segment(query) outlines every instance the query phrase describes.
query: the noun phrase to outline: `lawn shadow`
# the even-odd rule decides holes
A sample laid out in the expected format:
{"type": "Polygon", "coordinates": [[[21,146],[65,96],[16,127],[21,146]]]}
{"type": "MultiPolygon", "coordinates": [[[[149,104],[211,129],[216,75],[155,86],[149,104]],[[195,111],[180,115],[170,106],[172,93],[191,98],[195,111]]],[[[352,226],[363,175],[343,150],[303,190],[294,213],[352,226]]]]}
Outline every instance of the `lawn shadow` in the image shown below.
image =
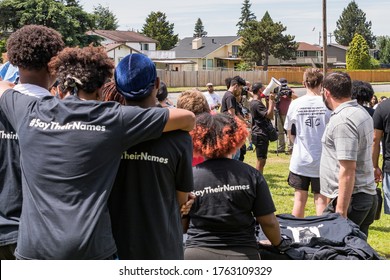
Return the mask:
{"type": "Polygon", "coordinates": [[[372,226],[371,224],[370,229],[370,230],[381,231],[379,232],[389,233],[390,231],[390,227],[373,226],[372,226]]]}

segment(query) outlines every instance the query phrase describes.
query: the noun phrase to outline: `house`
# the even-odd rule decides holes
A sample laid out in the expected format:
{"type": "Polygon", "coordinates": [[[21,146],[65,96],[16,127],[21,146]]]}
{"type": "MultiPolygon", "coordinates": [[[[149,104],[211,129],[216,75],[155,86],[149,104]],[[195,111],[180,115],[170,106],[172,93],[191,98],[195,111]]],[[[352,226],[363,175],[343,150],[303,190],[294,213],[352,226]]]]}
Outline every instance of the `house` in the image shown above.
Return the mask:
{"type": "Polygon", "coordinates": [[[148,51],[149,50],[156,50],[157,41],[151,38],[145,36],[139,33],[131,31],[109,30],[94,30],[86,32],[89,35],[93,35],[101,37],[103,40],[100,44],[105,45],[115,43],[123,43],[132,49],[140,51],[144,50],[148,51]]]}
{"type": "Polygon", "coordinates": [[[240,63],[241,59],[238,55],[239,48],[242,44],[240,36],[215,36],[213,37],[201,37],[199,38],[187,37],[179,41],[176,47],[170,50],[175,52],[177,60],[194,62],[191,64],[172,64],[171,67],[175,70],[193,71],[204,70],[227,69],[233,69],[236,65],[240,63]]]}
{"type": "Polygon", "coordinates": [[[106,51],[108,56],[114,61],[116,67],[122,58],[123,58],[127,55],[133,53],[140,53],[140,51],[134,49],[123,43],[109,43],[111,44],[104,45],[104,47],[106,51]]]}
{"type": "Polygon", "coordinates": [[[333,63],[333,66],[337,68],[345,68],[346,66],[346,55],[348,48],[347,46],[340,45],[338,44],[332,43],[327,45],[327,53],[328,57],[331,57],[336,58],[336,62],[333,63]]]}
{"type": "MultiPolygon", "coordinates": [[[[285,65],[294,66],[310,66],[315,67],[323,64],[323,58],[322,54],[323,50],[320,46],[311,44],[304,42],[298,42],[298,47],[294,58],[290,60],[284,60],[280,59],[270,56],[269,61],[269,65],[280,66],[287,66],[285,65]]],[[[337,57],[328,54],[327,61],[329,65],[337,62],[337,57]]]]}
{"type": "Polygon", "coordinates": [[[93,35],[102,38],[101,44],[104,46],[110,58],[114,60],[116,66],[122,58],[128,54],[137,52],[140,53],[144,51],[155,51],[158,41],[151,38],[145,36],[139,33],[131,31],[107,30],[95,30],[86,32],[89,35],[93,35]]]}

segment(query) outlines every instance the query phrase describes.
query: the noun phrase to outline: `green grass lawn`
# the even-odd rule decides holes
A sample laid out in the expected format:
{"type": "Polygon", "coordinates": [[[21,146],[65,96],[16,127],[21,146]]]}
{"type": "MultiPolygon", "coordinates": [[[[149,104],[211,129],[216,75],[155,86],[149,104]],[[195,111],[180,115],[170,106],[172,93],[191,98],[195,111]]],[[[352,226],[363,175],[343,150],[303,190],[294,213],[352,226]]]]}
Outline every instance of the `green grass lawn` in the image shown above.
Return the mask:
{"type": "MultiPolygon", "coordinates": [[[[277,209],[276,214],[288,213],[290,214],[292,210],[294,199],[294,189],[287,184],[287,180],[290,155],[270,153],[276,150],[276,141],[270,144],[267,162],[264,171],[264,175],[269,186],[277,209]]],[[[390,215],[385,215],[382,208],[381,218],[373,223],[370,228],[368,242],[379,254],[387,259],[390,259],[390,215]]],[[[305,216],[315,215],[315,210],[313,197],[311,193],[306,206],[305,216]]],[[[244,161],[249,164],[255,167],[256,160],[256,156],[255,152],[247,151],[244,161]]]]}

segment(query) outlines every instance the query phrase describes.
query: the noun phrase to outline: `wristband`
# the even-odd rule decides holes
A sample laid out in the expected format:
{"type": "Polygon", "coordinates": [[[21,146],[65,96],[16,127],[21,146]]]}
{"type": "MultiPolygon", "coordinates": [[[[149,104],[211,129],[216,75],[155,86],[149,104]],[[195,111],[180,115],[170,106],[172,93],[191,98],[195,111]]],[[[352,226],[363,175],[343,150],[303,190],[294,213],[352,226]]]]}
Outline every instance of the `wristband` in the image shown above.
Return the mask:
{"type": "Polygon", "coordinates": [[[277,246],[273,246],[279,251],[280,254],[284,254],[289,248],[290,250],[290,244],[291,246],[292,242],[291,238],[283,234],[281,236],[281,241],[277,246]]]}

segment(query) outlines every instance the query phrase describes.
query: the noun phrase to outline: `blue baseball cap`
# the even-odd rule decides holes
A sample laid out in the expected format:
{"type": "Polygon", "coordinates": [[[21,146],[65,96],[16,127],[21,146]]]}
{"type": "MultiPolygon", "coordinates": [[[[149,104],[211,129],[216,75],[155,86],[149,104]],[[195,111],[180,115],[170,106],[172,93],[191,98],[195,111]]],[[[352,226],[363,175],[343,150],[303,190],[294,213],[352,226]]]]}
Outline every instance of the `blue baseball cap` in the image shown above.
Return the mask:
{"type": "Polygon", "coordinates": [[[138,101],[143,99],[149,96],[153,89],[157,75],[155,64],[147,56],[137,53],[129,54],[120,61],[115,70],[114,76],[117,90],[125,99],[134,101],[138,101]]]}

